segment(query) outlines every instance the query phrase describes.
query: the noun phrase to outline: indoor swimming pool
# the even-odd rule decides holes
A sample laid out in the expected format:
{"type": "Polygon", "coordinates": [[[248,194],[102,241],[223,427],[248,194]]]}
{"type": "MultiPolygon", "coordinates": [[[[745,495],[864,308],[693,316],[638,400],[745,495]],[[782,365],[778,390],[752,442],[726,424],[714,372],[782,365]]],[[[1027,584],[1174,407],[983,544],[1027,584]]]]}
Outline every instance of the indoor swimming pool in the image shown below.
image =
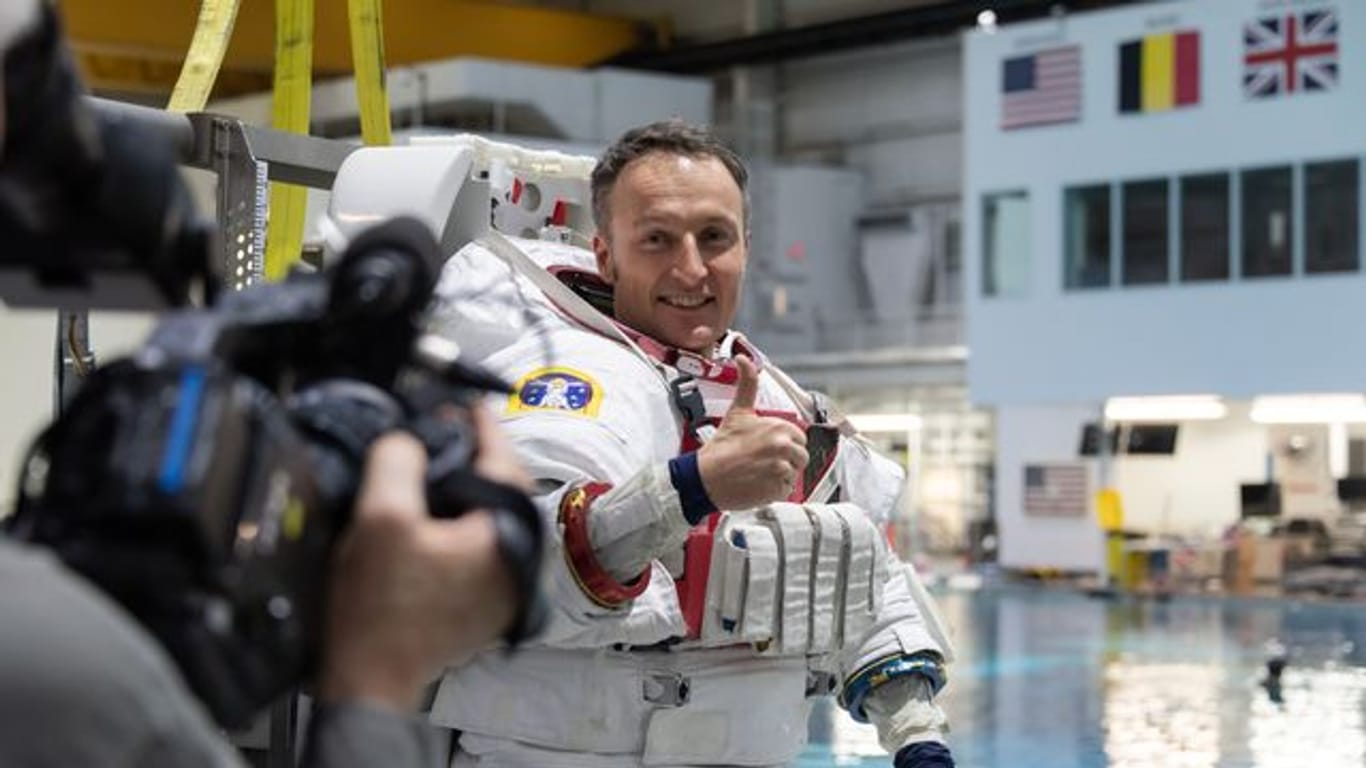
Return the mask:
{"type": "MultiPolygon", "coordinates": [[[[1102,600],[1071,592],[1009,588],[975,592],[949,592],[939,596],[946,617],[955,629],[959,657],[943,701],[953,728],[949,740],[960,768],[1359,768],[1366,765],[1366,605],[1282,600],[1190,597],[1161,602],[1134,599],[1102,600]],[[1278,690],[1267,682],[1266,661],[1281,645],[1288,660],[1278,690]]],[[[812,743],[797,764],[802,767],[890,765],[885,756],[879,758],[875,734],[823,709],[812,715],[812,743]]]]}

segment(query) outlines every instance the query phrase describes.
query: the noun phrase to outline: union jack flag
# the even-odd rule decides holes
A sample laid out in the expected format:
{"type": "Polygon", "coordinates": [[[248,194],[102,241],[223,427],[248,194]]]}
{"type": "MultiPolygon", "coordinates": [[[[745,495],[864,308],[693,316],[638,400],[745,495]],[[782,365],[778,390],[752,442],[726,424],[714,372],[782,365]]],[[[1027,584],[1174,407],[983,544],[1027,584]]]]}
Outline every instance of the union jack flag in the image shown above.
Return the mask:
{"type": "Polygon", "coordinates": [[[1333,89],[1338,83],[1338,17],[1334,9],[1319,9],[1272,17],[1266,17],[1244,24],[1244,93],[1247,98],[1258,99],[1270,98],[1298,91],[1312,92],[1333,89]]]}

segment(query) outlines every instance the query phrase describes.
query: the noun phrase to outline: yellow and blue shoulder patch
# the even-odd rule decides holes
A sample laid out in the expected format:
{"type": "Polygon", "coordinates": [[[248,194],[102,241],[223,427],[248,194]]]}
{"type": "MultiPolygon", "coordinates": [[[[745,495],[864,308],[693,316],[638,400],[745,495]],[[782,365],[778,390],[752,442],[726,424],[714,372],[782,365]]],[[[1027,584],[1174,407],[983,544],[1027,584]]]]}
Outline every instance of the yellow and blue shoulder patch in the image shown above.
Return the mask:
{"type": "Polygon", "coordinates": [[[507,412],[511,414],[544,411],[557,412],[594,418],[598,415],[604,393],[597,381],[586,373],[565,367],[546,367],[534,370],[519,379],[508,399],[507,412]]]}

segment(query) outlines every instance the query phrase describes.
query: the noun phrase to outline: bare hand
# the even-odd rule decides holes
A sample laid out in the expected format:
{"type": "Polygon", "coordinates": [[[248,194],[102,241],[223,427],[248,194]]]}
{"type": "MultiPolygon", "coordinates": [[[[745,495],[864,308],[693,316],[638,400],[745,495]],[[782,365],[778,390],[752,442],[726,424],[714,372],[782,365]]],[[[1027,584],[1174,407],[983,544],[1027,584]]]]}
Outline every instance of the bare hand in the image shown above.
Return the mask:
{"type": "MultiPolygon", "coordinates": [[[[404,711],[414,707],[423,687],[446,665],[456,663],[497,638],[513,619],[516,598],[514,586],[497,550],[493,521],[488,513],[475,511],[454,519],[433,519],[428,516],[424,479],[427,454],[419,442],[405,433],[383,436],[371,449],[353,521],[339,543],[333,564],[320,691],[322,700],[362,699],[404,711]]],[[[476,468],[492,479],[519,484],[524,478],[488,414],[477,409],[474,417],[482,448],[476,468]]]]}
{"type": "Polygon", "coordinates": [[[758,415],[754,410],[758,389],[758,368],[748,357],[736,357],[739,376],[736,395],[717,432],[698,452],[698,468],[707,494],[720,510],[749,509],[788,498],[808,460],[805,434],[797,426],[783,419],[758,415]]]}

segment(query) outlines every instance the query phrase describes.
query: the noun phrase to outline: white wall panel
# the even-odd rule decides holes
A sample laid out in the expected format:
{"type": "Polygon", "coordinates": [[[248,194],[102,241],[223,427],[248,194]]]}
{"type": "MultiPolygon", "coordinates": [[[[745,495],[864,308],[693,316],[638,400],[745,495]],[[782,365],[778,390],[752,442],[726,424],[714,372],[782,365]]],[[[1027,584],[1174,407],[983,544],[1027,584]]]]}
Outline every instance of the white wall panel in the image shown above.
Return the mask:
{"type": "Polygon", "coordinates": [[[1246,168],[1316,159],[1366,156],[1366,76],[1366,3],[1338,3],[1340,83],[1336,90],[1250,101],[1242,93],[1243,25],[1250,20],[1316,8],[1319,4],[1223,0],[1213,2],[1169,2],[1004,28],[994,35],[970,34],[966,56],[964,247],[968,295],[971,396],[984,404],[1095,401],[1110,395],[1208,392],[1243,397],[1261,393],[1360,390],[1366,380],[1366,356],[1358,354],[1360,328],[1366,325],[1366,273],[1063,291],[1061,197],[1067,185],[1246,168]],[[1197,106],[1138,116],[1117,113],[1118,44],[1152,33],[1197,28],[1201,34],[1201,103],[1197,106]],[[1082,114],[1078,123],[1002,131],[1000,82],[1003,59],[1074,42],[1082,47],[1082,114]],[[1029,190],[1032,212],[1033,273],[1027,297],[985,300],[980,293],[982,195],[1010,189],[1029,190]]]}
{"type": "MultiPolygon", "coordinates": [[[[1103,539],[1093,509],[1081,517],[1025,517],[1023,500],[1023,468],[1025,464],[1076,462],[1081,425],[1096,418],[1099,409],[1080,406],[1020,406],[998,408],[996,413],[997,466],[996,489],[996,511],[1000,542],[999,563],[1006,568],[1030,568],[1043,567],[1085,572],[1100,572],[1103,567],[1103,539]]],[[[1098,479],[1092,471],[1091,489],[1094,493],[1098,479]]]]}
{"type": "Polygon", "coordinates": [[[1267,427],[1249,421],[1247,404],[1233,404],[1228,418],[1212,421],[1183,423],[1179,428],[1176,453],[1170,456],[1122,455],[1115,459],[1114,482],[1123,500],[1126,529],[1162,534],[1203,537],[1207,540],[1215,540],[1240,517],[1239,484],[1265,482],[1267,427]]]}

